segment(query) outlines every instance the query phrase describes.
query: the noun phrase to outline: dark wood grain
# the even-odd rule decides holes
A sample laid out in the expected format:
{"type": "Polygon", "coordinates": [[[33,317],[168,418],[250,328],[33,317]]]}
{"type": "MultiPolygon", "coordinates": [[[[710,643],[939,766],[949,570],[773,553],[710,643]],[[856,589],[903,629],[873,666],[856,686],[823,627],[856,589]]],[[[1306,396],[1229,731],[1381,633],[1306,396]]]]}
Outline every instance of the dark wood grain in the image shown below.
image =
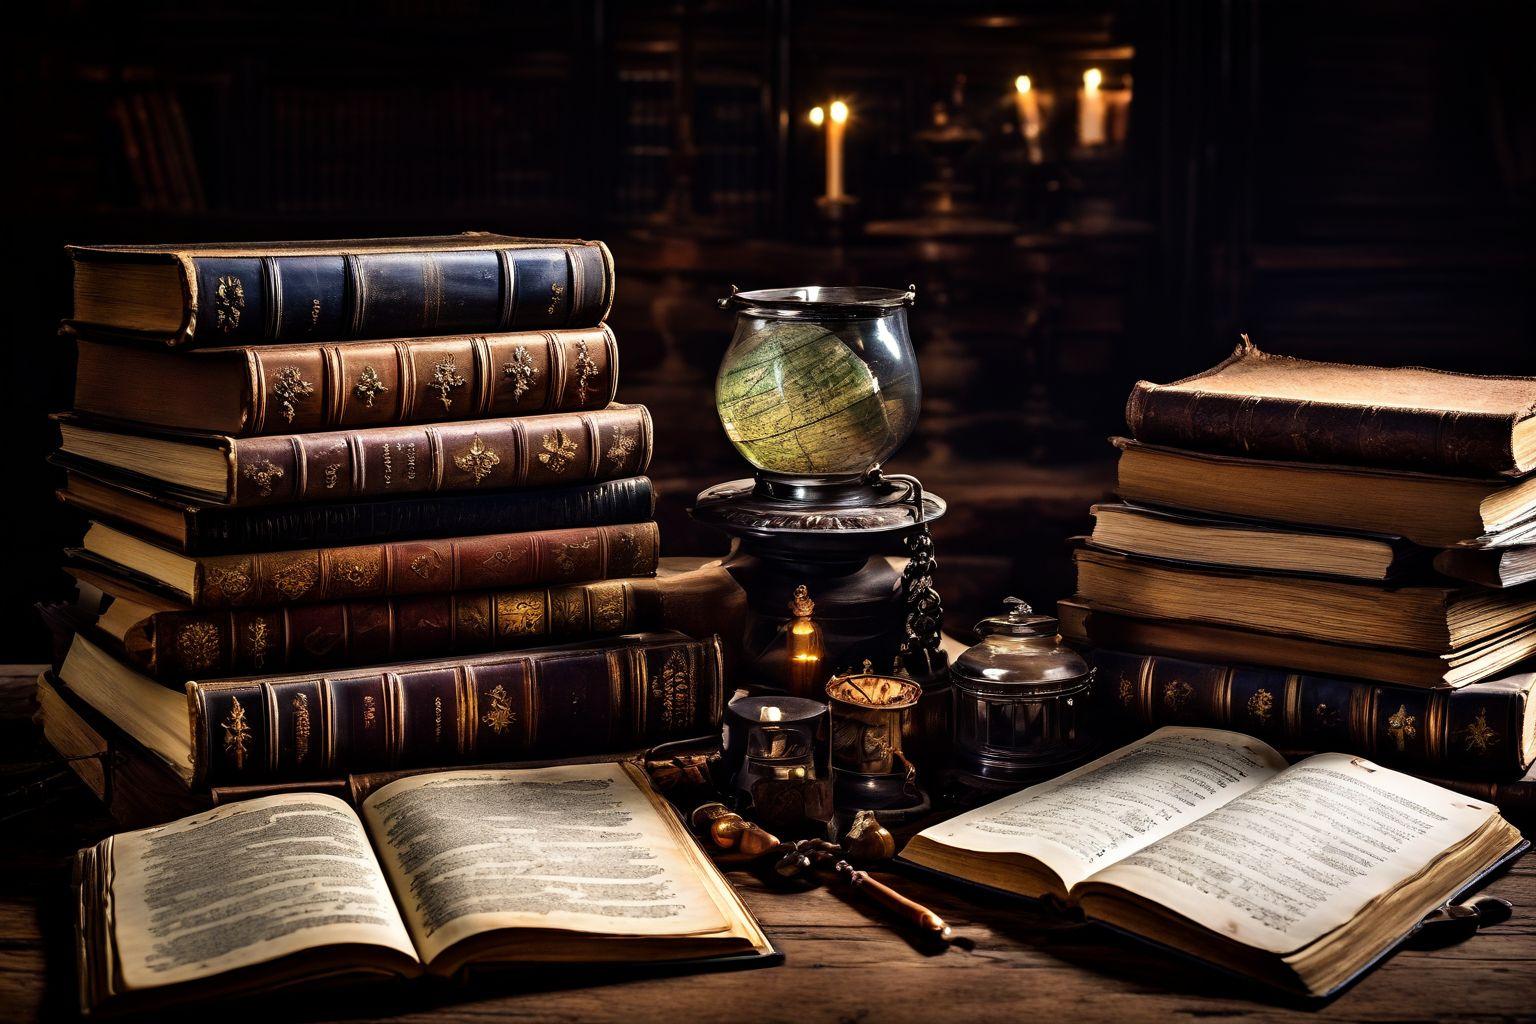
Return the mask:
{"type": "MultiPolygon", "coordinates": [[[[1516,904],[1515,918],[1453,948],[1400,953],[1329,1005],[1312,1011],[1281,1005],[1255,988],[1103,932],[1018,906],[984,906],[934,884],[884,872],[877,875],[938,911],[962,940],[937,956],[918,950],[866,905],[826,889],[792,894],[769,891],[748,873],[730,875],[787,959],[783,967],[663,978],[625,978],[599,971],[549,972],[486,979],[466,988],[386,984],[343,992],[294,994],[232,1008],[269,1021],[392,1020],[434,1023],[512,1021],[680,1024],[687,1021],[855,1022],[873,1024],[911,1020],[964,1022],[1080,1019],[1122,1022],[1223,1019],[1251,1021],[1443,1021],[1536,1020],[1536,861],[1526,858],[1486,890],[1516,904]]],[[[112,831],[86,790],[73,787],[48,804],[0,822],[0,1020],[17,1021],[75,1019],[67,864],[73,850],[112,831]]],[[[0,761],[36,749],[7,729],[0,761]]],[[[187,1010],[180,1019],[217,1020],[230,1008],[187,1010]]]]}

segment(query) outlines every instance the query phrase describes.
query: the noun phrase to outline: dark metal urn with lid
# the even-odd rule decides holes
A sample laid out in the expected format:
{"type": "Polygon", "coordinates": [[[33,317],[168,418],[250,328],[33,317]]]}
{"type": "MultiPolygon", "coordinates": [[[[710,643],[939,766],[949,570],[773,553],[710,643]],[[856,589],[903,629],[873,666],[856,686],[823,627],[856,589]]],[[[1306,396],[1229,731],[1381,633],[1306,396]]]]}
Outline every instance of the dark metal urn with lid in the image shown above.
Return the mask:
{"type": "Polygon", "coordinates": [[[982,638],[952,664],[954,752],[958,768],[1000,783],[1038,780],[1047,769],[1060,769],[1085,760],[1097,746],[1091,698],[1094,671],[1078,653],[1061,643],[1056,617],[1034,614],[1028,604],[1010,596],[1005,614],[984,619],[975,628],[982,638]]]}

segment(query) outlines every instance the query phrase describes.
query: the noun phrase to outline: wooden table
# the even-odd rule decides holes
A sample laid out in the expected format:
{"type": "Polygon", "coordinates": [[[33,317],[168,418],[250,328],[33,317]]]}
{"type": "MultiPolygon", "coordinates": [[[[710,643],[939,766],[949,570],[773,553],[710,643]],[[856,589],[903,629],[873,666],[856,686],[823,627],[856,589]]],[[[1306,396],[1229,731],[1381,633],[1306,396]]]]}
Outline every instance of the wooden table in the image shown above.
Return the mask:
{"type": "MultiPolygon", "coordinates": [[[[880,1024],[912,1020],[969,1024],[986,1021],[1114,1020],[1120,1022],[1241,1018],[1247,1022],[1286,1020],[1536,1020],[1536,858],[1527,858],[1487,889],[1516,903],[1515,918],[1454,948],[1402,952],[1319,1012],[1277,1006],[1256,989],[1089,928],[1014,907],[985,907],[929,884],[887,875],[946,917],[964,942],[939,955],[924,955],[863,906],[824,889],[801,894],[770,893],[746,873],[731,875],[787,960],[771,969],[638,980],[604,980],[600,971],[571,977],[542,972],[534,979],[505,979],[468,991],[390,985],[321,995],[301,993],[260,1006],[263,1021],[389,1020],[425,1022],[564,1021],[680,1024],[696,1021],[880,1024]]],[[[16,815],[14,802],[0,826],[0,1022],[76,1018],[66,862],[74,850],[112,830],[84,787],[64,787],[50,804],[16,815]]],[[[246,1016],[204,1007],[187,1011],[185,1019],[214,1024],[246,1016]]],[[[37,752],[25,742],[4,742],[2,760],[37,752]]]]}

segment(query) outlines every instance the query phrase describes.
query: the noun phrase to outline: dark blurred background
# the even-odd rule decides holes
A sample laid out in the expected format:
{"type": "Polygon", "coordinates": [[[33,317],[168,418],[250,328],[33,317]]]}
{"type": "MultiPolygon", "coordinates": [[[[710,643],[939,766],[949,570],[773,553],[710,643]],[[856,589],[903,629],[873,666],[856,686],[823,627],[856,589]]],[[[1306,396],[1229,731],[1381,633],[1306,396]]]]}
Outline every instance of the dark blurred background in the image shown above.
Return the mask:
{"type": "Polygon", "coordinates": [[[666,553],[723,552],[723,538],[690,523],[684,509],[703,485],[746,474],[712,412],[712,379],[732,326],[712,303],[732,285],[864,284],[919,287],[912,323],[925,385],[923,422],[891,468],[916,473],[951,504],[936,533],[949,628],[962,630],[1009,592],[1046,605],[1071,589],[1066,543],[1113,480],[1107,445],[1133,380],[1181,377],[1216,362],[1247,330],[1264,349],[1324,358],[1529,374],[1534,366],[1532,205],[1536,168],[1528,3],[1284,0],[835,3],[806,0],[618,0],[136,3],[78,0],[10,8],[10,259],[6,487],[10,535],[0,600],[0,662],[43,661],[48,646],[29,604],[66,588],[56,554],[81,528],[52,504],[48,412],[69,406],[73,354],[53,333],[70,306],[66,243],[312,238],[484,230],[606,239],[617,256],[622,399],[651,405],[658,433],[654,465],[666,553]],[[847,102],[846,180],[857,202],[832,219],[821,205],[825,132],[807,114],[837,98],[847,102]]]}

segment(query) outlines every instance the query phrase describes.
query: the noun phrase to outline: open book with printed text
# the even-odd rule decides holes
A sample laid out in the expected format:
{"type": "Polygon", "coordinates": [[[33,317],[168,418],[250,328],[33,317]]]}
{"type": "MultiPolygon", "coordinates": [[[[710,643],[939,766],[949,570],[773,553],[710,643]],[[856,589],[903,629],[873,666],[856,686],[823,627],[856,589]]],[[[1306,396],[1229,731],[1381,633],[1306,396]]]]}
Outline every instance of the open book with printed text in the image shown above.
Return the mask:
{"type": "Polygon", "coordinates": [[[1299,994],[1321,998],[1336,991],[1396,946],[1427,914],[1469,887],[1526,844],[1494,806],[1344,754],[1320,754],[1288,767],[1281,755],[1258,739],[1227,731],[1169,727],[1074,771],[928,828],[909,842],[900,859],[958,878],[1018,895],[1076,905],[1087,918],[1299,994]]]}
{"type": "Polygon", "coordinates": [[[231,804],[159,827],[113,836],[79,853],[78,953],[83,1010],[129,1010],[346,976],[454,975],[469,966],[556,963],[769,962],[775,951],[744,905],[634,766],[591,763],[530,770],[466,770],[410,777],[379,788],[356,811],[336,797],[298,791],[231,804]]]}

